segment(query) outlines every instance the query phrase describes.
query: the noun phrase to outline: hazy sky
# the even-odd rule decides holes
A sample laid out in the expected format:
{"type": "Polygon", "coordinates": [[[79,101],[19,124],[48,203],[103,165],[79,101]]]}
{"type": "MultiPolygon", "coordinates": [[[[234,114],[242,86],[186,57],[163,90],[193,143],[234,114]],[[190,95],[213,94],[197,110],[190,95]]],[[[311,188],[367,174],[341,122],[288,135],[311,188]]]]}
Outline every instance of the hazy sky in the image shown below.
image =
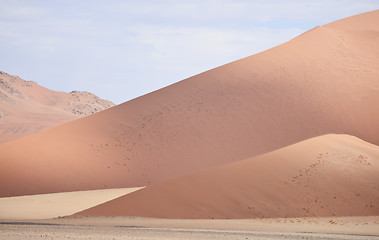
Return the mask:
{"type": "Polygon", "coordinates": [[[190,1],[182,0],[173,1],[115,0],[47,0],[43,1],[23,0],[0,0],[0,70],[34,81],[45,87],[59,91],[86,90],[117,103],[123,102],[210,69],[273,47],[288,40],[309,29],[341,18],[368,11],[379,9],[379,0],[351,0],[286,1],[282,0],[272,1],[268,0],[260,1],[227,0],[223,1],[209,0],[190,1]]]}

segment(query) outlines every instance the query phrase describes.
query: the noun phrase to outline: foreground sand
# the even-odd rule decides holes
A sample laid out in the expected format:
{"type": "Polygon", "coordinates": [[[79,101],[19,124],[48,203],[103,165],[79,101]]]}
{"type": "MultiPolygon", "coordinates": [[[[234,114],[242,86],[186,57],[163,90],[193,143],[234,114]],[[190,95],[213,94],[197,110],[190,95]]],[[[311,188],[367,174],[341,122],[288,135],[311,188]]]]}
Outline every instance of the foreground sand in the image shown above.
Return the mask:
{"type": "Polygon", "coordinates": [[[142,188],[122,188],[118,189],[111,189],[101,190],[83,191],[48,194],[33,195],[17,197],[0,198],[0,219],[41,219],[56,218],[60,216],[67,216],[83,210],[97,205],[135,191],[142,188]]]}
{"type": "Polygon", "coordinates": [[[19,221],[10,222],[0,221],[0,239],[70,239],[191,239],[379,239],[379,216],[372,216],[368,217],[350,217],[328,218],[280,218],[237,220],[183,220],[116,217],[65,218],[54,219],[50,220],[40,220],[31,222],[19,221]]]}

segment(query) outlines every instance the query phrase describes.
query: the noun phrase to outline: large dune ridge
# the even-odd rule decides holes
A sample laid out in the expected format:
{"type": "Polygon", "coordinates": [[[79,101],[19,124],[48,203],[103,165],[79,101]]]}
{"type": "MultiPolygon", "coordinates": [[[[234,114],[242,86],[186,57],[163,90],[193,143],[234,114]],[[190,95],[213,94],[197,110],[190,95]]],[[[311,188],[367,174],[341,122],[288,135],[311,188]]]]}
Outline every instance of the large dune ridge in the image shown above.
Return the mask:
{"type": "Polygon", "coordinates": [[[115,105],[112,102],[101,99],[92,93],[80,91],[73,91],[69,93],[54,91],[43,87],[32,81],[26,81],[17,76],[10,75],[4,72],[0,71],[0,143],[6,142],[56,126],[100,111],[115,105]]]}
{"type": "Polygon", "coordinates": [[[192,219],[215,218],[239,219],[244,218],[310,217],[355,216],[368,216],[379,215],[379,147],[368,143],[350,135],[326,135],[314,138],[256,157],[178,177],[162,182],[75,214],[75,216],[132,216],[162,218],[188,218],[192,219]]]}
{"type": "Polygon", "coordinates": [[[82,119],[42,132],[0,145],[0,197],[82,190],[144,186],[160,182],[180,175],[229,163],[256,156],[317,136],[330,133],[344,133],[356,136],[374,144],[379,144],[379,112],[377,108],[379,100],[379,24],[379,11],[373,11],[337,21],[311,30],[282,45],[252,56],[222,66],[189,78],[175,84],[82,119]]]}

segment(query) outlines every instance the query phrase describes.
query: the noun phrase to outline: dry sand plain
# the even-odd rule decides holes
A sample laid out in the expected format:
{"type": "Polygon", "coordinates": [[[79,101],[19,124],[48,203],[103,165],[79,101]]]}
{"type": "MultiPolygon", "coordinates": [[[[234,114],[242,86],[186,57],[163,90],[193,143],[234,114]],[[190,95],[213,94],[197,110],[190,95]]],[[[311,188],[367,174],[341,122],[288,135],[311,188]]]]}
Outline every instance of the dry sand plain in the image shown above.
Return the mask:
{"type": "Polygon", "coordinates": [[[349,217],[327,218],[276,218],[260,219],[238,220],[208,220],[159,219],[143,218],[119,217],[96,217],[62,218],[49,220],[29,221],[1,221],[0,226],[0,239],[14,240],[19,239],[129,239],[316,239],[368,239],[379,239],[379,216],[371,217],[349,217]]]}

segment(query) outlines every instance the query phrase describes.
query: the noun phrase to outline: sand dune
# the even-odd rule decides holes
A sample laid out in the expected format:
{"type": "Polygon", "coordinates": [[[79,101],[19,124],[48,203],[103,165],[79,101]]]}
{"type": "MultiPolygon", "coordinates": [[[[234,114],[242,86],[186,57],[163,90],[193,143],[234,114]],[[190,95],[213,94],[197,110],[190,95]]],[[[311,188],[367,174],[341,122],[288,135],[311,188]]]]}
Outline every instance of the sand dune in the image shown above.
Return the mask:
{"type": "Polygon", "coordinates": [[[256,156],[313,137],[330,133],[346,133],[379,145],[379,112],[377,108],[379,100],[379,24],[379,11],[373,11],[315,28],[280,46],[200,74],[165,88],[88,117],[8,143],[0,145],[0,197],[67,191],[142,186],[153,184],[180,175],[256,156]]]}
{"type": "Polygon", "coordinates": [[[253,218],[335,216],[362,216],[379,215],[379,147],[347,135],[327,135],[318,137],[257,157],[179,177],[154,185],[128,195],[116,199],[76,214],[75,216],[135,216],[165,218],[253,218]]]}
{"type": "Polygon", "coordinates": [[[0,219],[21,219],[25,220],[36,219],[43,219],[56,218],[62,216],[70,215],[82,210],[95,206],[140,189],[141,188],[124,188],[122,189],[111,189],[60,193],[36,195],[22,196],[18,197],[0,198],[0,219]]]}
{"type": "Polygon", "coordinates": [[[0,71],[0,143],[6,142],[49,128],[65,123],[83,116],[86,116],[105,109],[115,105],[111,102],[99,98],[92,93],[75,91],[69,93],[53,91],[43,87],[32,81],[26,81],[16,76],[11,75],[4,72],[0,71]]]}

